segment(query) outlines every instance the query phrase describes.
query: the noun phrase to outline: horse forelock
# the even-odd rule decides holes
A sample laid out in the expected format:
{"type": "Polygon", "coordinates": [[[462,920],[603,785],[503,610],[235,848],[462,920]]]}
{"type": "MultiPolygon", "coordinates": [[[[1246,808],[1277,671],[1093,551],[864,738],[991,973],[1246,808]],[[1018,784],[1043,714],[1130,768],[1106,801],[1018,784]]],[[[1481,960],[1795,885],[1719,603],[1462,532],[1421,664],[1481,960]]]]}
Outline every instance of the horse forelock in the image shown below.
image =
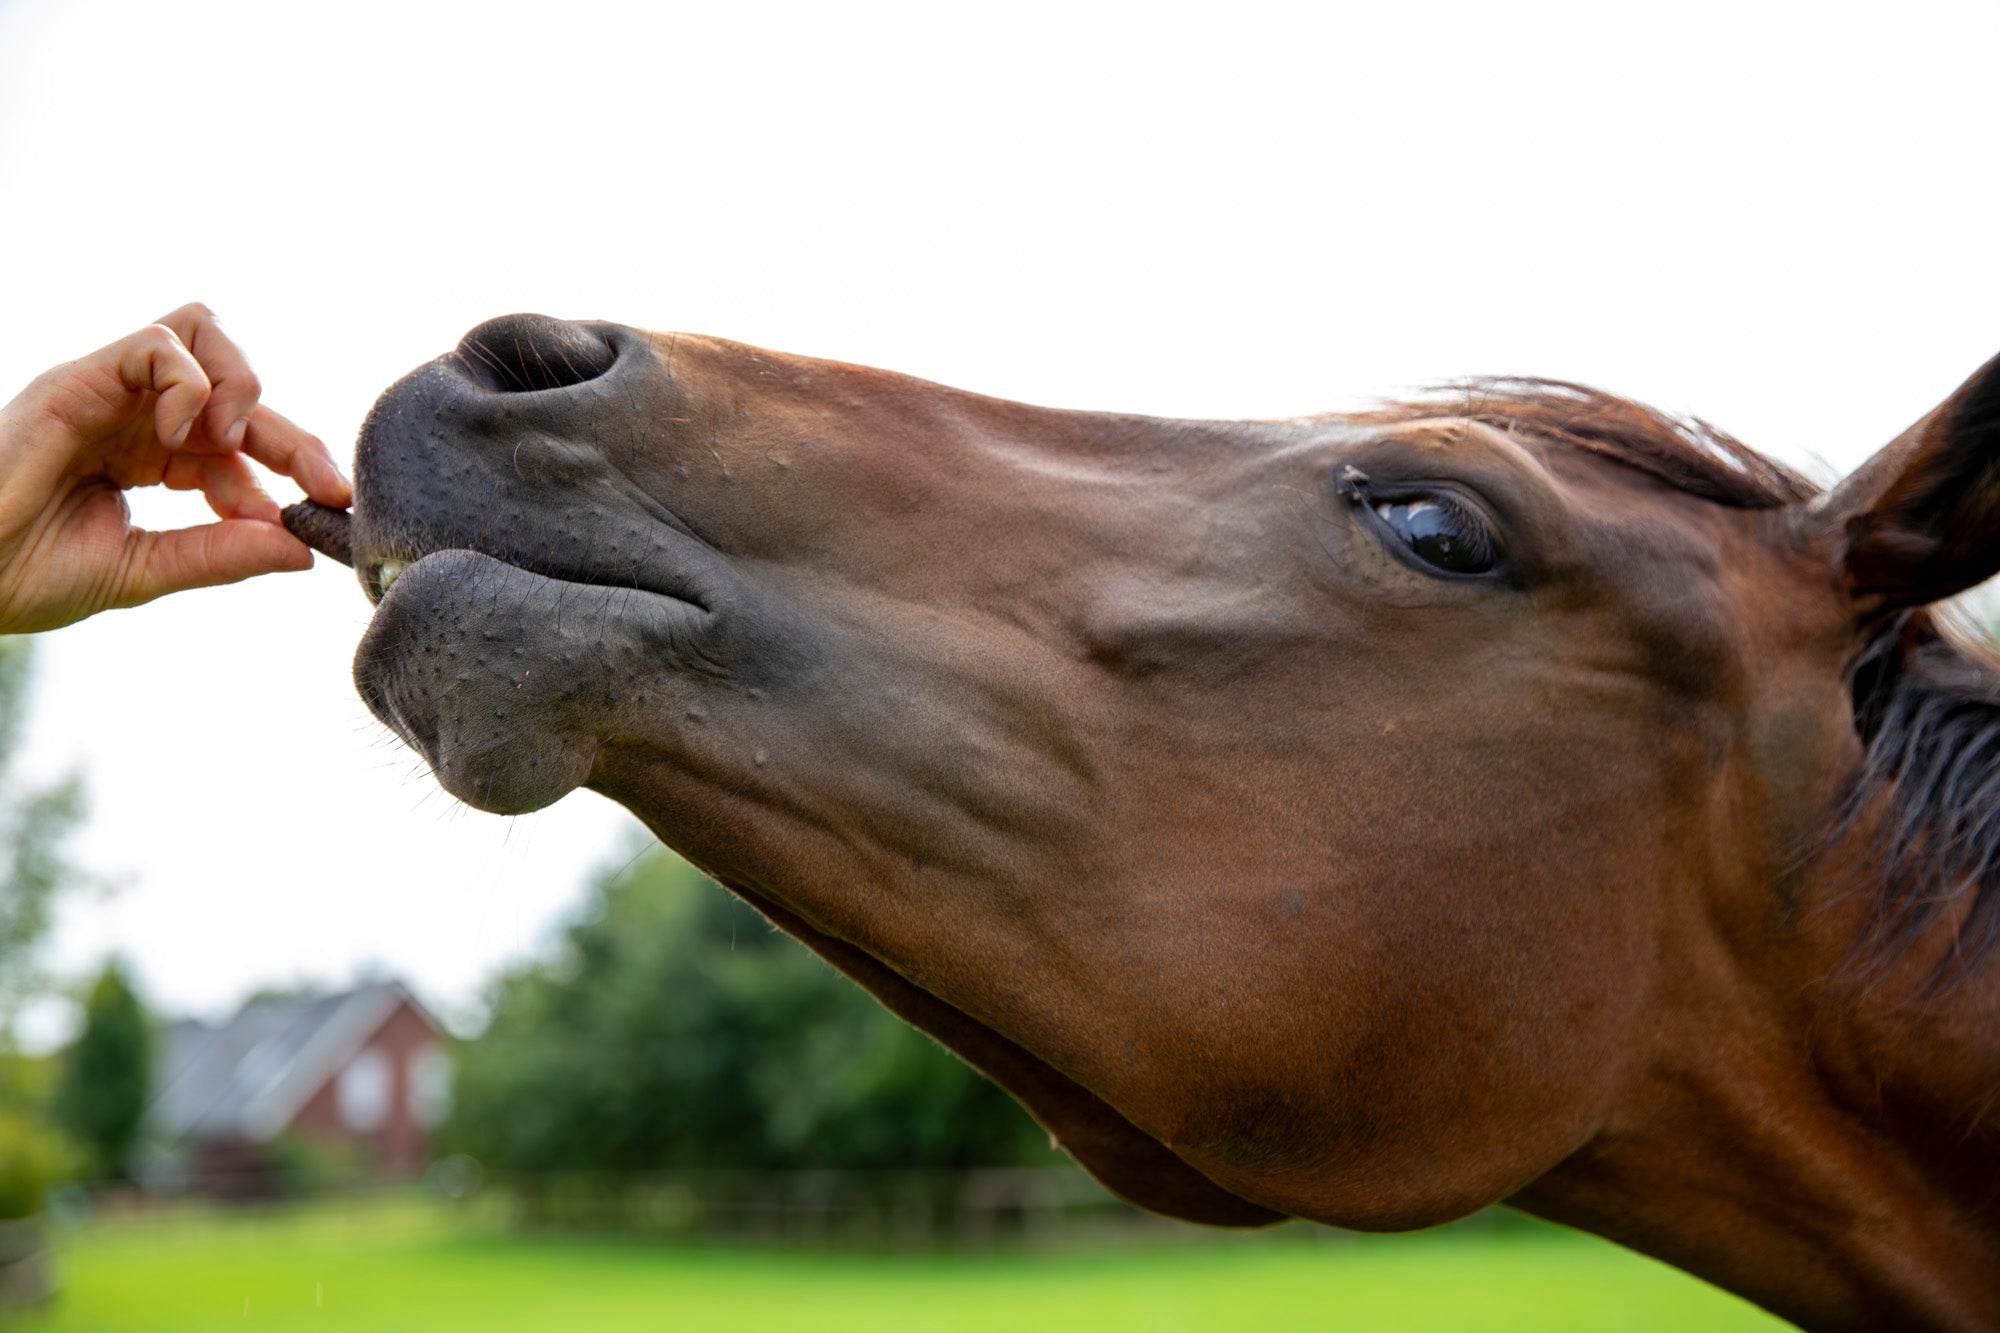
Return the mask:
{"type": "Polygon", "coordinates": [[[1729,507],[1752,509],[1778,508],[1817,496],[1821,489],[1808,479],[1699,418],[1669,414],[1635,401],[1567,381],[1520,377],[1483,377],[1445,385],[1415,398],[1387,402],[1350,419],[1388,424],[1443,417],[1474,421],[1492,428],[1576,448],[1646,473],[1676,490],[1729,507]]]}

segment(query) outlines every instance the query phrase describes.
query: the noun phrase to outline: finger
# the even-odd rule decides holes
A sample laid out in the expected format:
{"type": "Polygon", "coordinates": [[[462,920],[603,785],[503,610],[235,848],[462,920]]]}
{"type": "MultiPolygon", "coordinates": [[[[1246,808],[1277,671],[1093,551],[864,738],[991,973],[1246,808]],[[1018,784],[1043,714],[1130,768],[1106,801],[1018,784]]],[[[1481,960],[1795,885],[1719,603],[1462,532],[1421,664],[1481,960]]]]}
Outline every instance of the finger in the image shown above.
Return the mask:
{"type": "Polygon", "coordinates": [[[136,332],[105,350],[117,352],[117,372],[126,391],[135,393],[152,392],[157,395],[154,408],[155,431],[162,443],[175,447],[186,441],[212,390],[211,381],[177,334],[163,325],[154,324],[136,332]]]}
{"type": "Polygon", "coordinates": [[[212,510],[223,519],[252,519],[269,523],[281,523],[279,506],[263,489],[249,465],[240,454],[197,454],[178,452],[169,457],[162,480],[169,489],[202,491],[212,510]]]}
{"type": "Polygon", "coordinates": [[[312,500],[336,508],[344,508],[352,503],[352,486],[342,475],[324,443],[267,406],[256,409],[244,445],[244,452],[270,469],[293,479],[312,500]]]}
{"type": "Polygon", "coordinates": [[[114,604],[123,607],[135,606],[173,592],[237,582],[260,574],[308,569],[312,564],[311,551],[280,526],[251,520],[232,519],[191,528],[160,532],[134,530],[128,538],[130,558],[124,563],[128,572],[116,594],[114,604]]]}
{"type": "Polygon", "coordinates": [[[173,330],[202,366],[214,388],[201,420],[209,442],[228,449],[240,448],[261,393],[261,385],[240,348],[221,330],[217,316],[207,306],[195,301],[164,316],[159,323],[173,330]]]}
{"type": "Polygon", "coordinates": [[[212,388],[204,371],[172,330],[153,324],[39,377],[8,409],[20,407],[57,433],[51,438],[36,432],[19,438],[41,440],[25,450],[6,449],[13,482],[42,481],[68,470],[81,451],[133,426],[149,394],[153,394],[153,428],[162,443],[171,446],[185,441],[212,388]]]}

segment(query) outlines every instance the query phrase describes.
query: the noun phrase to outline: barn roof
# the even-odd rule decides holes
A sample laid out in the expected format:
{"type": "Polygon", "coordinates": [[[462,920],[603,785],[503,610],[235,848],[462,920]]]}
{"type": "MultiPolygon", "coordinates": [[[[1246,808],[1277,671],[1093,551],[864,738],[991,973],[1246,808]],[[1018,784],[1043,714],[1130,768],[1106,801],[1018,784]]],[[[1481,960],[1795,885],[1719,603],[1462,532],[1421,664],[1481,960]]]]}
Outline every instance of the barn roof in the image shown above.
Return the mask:
{"type": "Polygon", "coordinates": [[[398,1006],[408,1003],[436,1026],[406,988],[392,980],[333,994],[256,998],[220,1026],[190,1019],[171,1025],[162,1036],[156,1094],[147,1114],[151,1130],[166,1139],[186,1141],[245,1140],[262,1143],[282,1133],[310,1098],[358,1053],[398,1006]]]}

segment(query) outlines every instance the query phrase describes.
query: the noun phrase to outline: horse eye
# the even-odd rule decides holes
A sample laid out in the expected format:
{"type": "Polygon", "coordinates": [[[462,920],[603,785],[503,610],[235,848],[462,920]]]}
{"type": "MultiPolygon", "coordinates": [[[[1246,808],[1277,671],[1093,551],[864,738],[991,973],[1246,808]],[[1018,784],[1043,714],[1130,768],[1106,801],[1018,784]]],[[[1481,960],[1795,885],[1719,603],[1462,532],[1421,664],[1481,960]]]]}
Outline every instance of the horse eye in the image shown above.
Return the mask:
{"type": "Polygon", "coordinates": [[[1475,574],[1490,571],[1500,558],[1497,546],[1485,524],[1465,507],[1444,498],[1429,498],[1412,500],[1378,502],[1372,507],[1385,524],[1416,556],[1439,569],[1458,574],[1475,574]]]}

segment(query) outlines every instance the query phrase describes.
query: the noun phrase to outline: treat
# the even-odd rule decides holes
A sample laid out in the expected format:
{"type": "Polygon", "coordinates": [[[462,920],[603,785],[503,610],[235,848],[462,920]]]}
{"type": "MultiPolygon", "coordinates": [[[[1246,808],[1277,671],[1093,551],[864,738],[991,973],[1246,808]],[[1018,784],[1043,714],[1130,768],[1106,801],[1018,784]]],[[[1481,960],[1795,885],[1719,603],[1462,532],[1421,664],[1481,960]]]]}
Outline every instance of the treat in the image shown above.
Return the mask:
{"type": "Polygon", "coordinates": [[[350,567],[353,563],[350,528],[351,520],[348,511],[329,507],[307,500],[285,508],[280,515],[284,525],[291,533],[316,551],[350,567]]]}

